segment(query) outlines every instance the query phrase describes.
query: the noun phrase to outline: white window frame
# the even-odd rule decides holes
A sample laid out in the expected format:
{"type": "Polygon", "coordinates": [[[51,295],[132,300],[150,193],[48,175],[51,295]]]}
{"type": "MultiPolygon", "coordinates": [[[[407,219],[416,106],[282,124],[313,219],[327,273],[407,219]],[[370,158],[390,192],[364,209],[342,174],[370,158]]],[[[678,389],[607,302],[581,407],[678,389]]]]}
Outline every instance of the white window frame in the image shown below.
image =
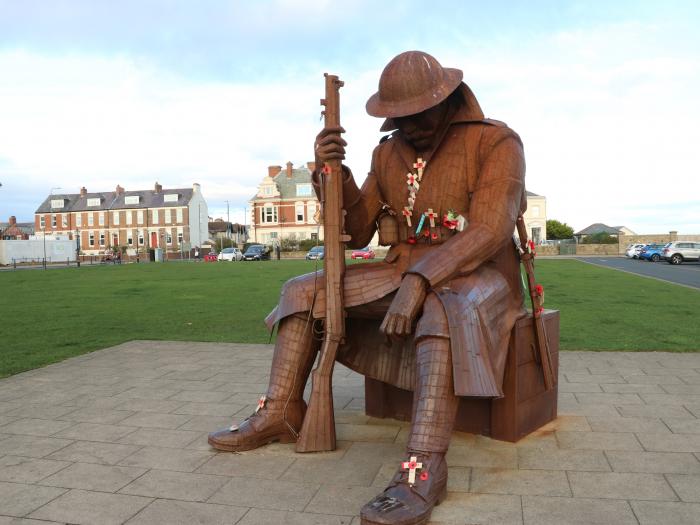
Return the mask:
{"type": "Polygon", "coordinates": [[[130,205],[139,204],[140,200],[140,196],[138,195],[132,195],[128,196],[125,196],[125,197],[124,201],[126,205],[130,205]]]}
{"type": "Polygon", "coordinates": [[[62,214],[61,219],[62,227],[64,228],[68,228],[68,214],[62,214]]]}
{"type": "Polygon", "coordinates": [[[82,227],[82,215],[81,213],[77,213],[76,215],[75,213],[75,221],[76,227],[82,227]]]}
{"type": "Polygon", "coordinates": [[[120,223],[119,213],[118,211],[114,211],[113,213],[113,217],[112,224],[115,225],[119,225],[120,223]]]}
{"type": "Polygon", "coordinates": [[[94,247],[95,245],[95,237],[94,232],[90,232],[88,238],[88,244],[89,246],[94,247]]]}
{"type": "Polygon", "coordinates": [[[99,206],[101,203],[101,199],[99,198],[88,198],[87,201],[87,206],[99,206]]]}
{"type": "Polygon", "coordinates": [[[144,214],[143,210],[138,210],[137,213],[137,223],[139,224],[143,224],[144,220],[144,214]]]}
{"type": "Polygon", "coordinates": [[[160,220],[160,210],[158,209],[153,209],[152,212],[152,224],[159,224],[160,220]]]}
{"type": "Polygon", "coordinates": [[[40,229],[45,229],[46,222],[46,218],[43,214],[39,217],[40,221],[40,229]]]}
{"type": "Polygon", "coordinates": [[[295,205],[295,222],[299,224],[300,223],[304,223],[305,221],[305,207],[303,202],[296,202],[295,205]],[[299,218],[301,215],[301,219],[299,218]]]}
{"type": "Polygon", "coordinates": [[[132,212],[131,210],[127,210],[125,213],[125,224],[127,225],[131,225],[132,223],[132,212]]]}
{"type": "Polygon", "coordinates": [[[261,224],[278,224],[278,206],[270,205],[265,205],[259,209],[261,209],[261,224]]]}
{"type": "Polygon", "coordinates": [[[298,183],[296,186],[296,197],[309,197],[313,196],[313,187],[311,183],[298,183]]]}
{"type": "Polygon", "coordinates": [[[90,212],[88,214],[88,226],[92,227],[93,225],[94,227],[94,213],[90,212]]]}
{"type": "Polygon", "coordinates": [[[104,247],[105,245],[105,234],[104,232],[100,232],[99,239],[99,245],[100,247],[104,247]]]}
{"type": "Polygon", "coordinates": [[[104,212],[99,212],[98,215],[98,225],[100,226],[104,226],[105,222],[105,219],[104,212]]]}
{"type": "Polygon", "coordinates": [[[52,229],[55,229],[57,226],[57,218],[55,214],[52,214],[51,217],[51,225],[52,229]]]}
{"type": "Polygon", "coordinates": [[[178,223],[182,223],[183,221],[183,210],[182,208],[178,208],[176,211],[176,222],[178,223]]]}

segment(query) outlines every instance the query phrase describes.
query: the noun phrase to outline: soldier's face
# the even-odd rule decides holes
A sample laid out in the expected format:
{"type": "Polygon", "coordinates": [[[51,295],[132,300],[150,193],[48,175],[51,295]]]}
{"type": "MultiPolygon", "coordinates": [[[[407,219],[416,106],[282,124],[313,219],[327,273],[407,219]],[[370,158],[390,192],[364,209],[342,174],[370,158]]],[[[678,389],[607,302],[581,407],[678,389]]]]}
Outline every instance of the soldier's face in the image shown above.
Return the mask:
{"type": "Polygon", "coordinates": [[[447,104],[445,102],[419,113],[403,117],[396,117],[393,119],[406,140],[418,151],[424,151],[430,149],[436,137],[438,131],[442,125],[447,113],[447,104]]]}

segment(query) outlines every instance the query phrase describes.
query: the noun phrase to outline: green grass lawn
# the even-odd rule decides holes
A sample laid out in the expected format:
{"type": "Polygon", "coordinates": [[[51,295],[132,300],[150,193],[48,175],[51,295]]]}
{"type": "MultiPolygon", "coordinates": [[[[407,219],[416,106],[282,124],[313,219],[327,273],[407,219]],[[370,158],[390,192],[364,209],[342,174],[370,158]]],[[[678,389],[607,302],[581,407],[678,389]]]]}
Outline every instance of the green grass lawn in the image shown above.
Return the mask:
{"type": "MultiPolygon", "coordinates": [[[[3,327],[0,343],[0,377],[45,365],[72,356],[135,339],[265,343],[271,340],[262,320],[276,303],[280,287],[289,278],[314,269],[316,263],[302,260],[284,260],[258,263],[176,263],[86,267],[65,269],[0,272],[0,313],[3,327]]],[[[700,351],[700,337],[697,320],[700,309],[700,292],[570,260],[539,260],[536,268],[538,279],[545,287],[546,307],[561,309],[561,349],[700,351]]]]}

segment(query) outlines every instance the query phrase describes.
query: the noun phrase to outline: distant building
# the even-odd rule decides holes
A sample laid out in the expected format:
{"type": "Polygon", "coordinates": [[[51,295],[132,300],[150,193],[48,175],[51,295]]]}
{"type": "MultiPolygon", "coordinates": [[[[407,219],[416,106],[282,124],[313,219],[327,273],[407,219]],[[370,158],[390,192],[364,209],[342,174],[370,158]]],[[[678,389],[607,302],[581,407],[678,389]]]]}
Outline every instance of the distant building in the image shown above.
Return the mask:
{"type": "Polygon", "coordinates": [[[250,219],[249,242],[273,245],[284,239],[294,240],[313,239],[323,240],[323,231],[316,219],[320,206],[311,182],[311,175],[315,164],[311,162],[300,168],[294,168],[291,162],[287,162],[285,170],[280,166],[269,166],[267,176],[263,178],[258,187],[258,191],[250,201],[251,214],[250,219]]]}
{"type": "Polygon", "coordinates": [[[546,239],[546,228],[547,216],[546,197],[534,193],[526,190],[527,204],[527,209],[523,216],[529,238],[537,245],[546,239]]]}
{"type": "Polygon", "coordinates": [[[247,227],[238,223],[231,223],[219,218],[208,222],[208,230],[210,238],[216,241],[220,239],[231,239],[234,243],[239,244],[247,242],[247,227]]]}
{"type": "Polygon", "coordinates": [[[34,234],[34,223],[17,223],[15,216],[9,216],[9,223],[0,223],[0,240],[25,240],[29,239],[29,236],[34,234]]]}
{"type": "Polygon", "coordinates": [[[574,235],[579,241],[588,236],[604,233],[614,237],[618,237],[621,235],[636,235],[631,230],[623,226],[616,226],[614,227],[608,226],[602,223],[595,223],[575,233],[574,235]]]}
{"type": "Polygon", "coordinates": [[[200,246],[208,241],[208,209],[199,184],[194,183],[192,188],[165,189],[156,181],[153,190],[127,191],[118,185],[114,192],[89,193],[84,186],[78,194],[53,194],[48,196],[36,211],[34,227],[37,237],[47,236],[74,239],[79,238],[81,252],[88,254],[97,254],[109,248],[125,247],[131,249],[161,248],[169,252],[186,251],[195,246],[200,246]]]}

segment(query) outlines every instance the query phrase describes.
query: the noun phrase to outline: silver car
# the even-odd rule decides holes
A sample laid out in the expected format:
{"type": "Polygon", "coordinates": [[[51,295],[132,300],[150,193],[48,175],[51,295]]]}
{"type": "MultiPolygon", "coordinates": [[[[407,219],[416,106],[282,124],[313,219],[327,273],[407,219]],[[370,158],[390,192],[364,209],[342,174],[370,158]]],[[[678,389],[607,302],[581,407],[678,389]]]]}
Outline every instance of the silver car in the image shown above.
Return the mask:
{"type": "Polygon", "coordinates": [[[638,259],[640,251],[647,245],[643,244],[630,244],[627,248],[626,252],[625,253],[627,257],[630,257],[634,259],[638,259]]]}
{"type": "Polygon", "coordinates": [[[700,261],[700,243],[688,241],[674,241],[665,245],[662,253],[665,260],[671,264],[677,265],[687,261],[700,261]]]}
{"type": "Polygon", "coordinates": [[[219,253],[218,257],[218,261],[239,261],[243,259],[243,254],[239,249],[234,247],[225,248],[219,253]]]}

